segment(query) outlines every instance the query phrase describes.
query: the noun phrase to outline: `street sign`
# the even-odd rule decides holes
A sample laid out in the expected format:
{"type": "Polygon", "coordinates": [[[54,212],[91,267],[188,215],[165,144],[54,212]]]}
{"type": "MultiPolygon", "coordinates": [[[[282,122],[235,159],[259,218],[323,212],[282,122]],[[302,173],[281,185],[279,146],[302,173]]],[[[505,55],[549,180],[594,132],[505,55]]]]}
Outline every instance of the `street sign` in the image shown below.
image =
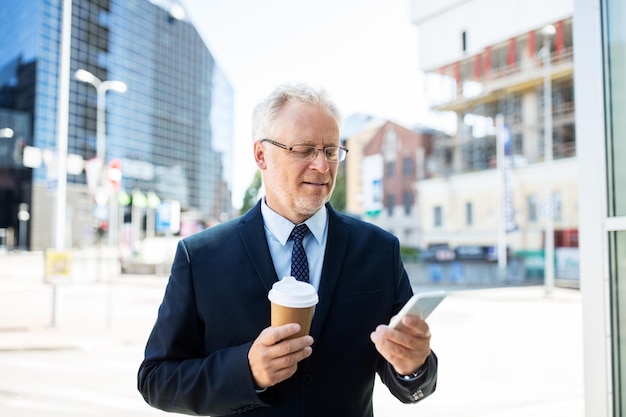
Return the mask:
{"type": "Polygon", "coordinates": [[[67,251],[61,251],[50,249],[45,251],[45,279],[47,283],[57,277],[62,277],[69,278],[71,274],[71,252],[67,251]]]}
{"type": "Polygon", "coordinates": [[[95,195],[97,188],[99,184],[99,180],[102,170],[103,164],[103,160],[100,158],[94,158],[87,160],[84,164],[85,173],[89,192],[90,194],[95,195]]]}
{"type": "Polygon", "coordinates": [[[175,201],[166,201],[161,203],[156,210],[156,228],[157,232],[169,234],[177,234],[180,230],[180,215],[181,209],[180,202],[173,200],[175,201]]]}
{"type": "Polygon", "coordinates": [[[23,151],[23,166],[30,168],[39,168],[42,164],[43,158],[41,149],[34,147],[30,146],[26,146],[23,151]]]}
{"type": "Polygon", "coordinates": [[[107,178],[112,187],[114,191],[119,191],[121,186],[122,176],[122,170],[121,159],[117,158],[113,158],[109,163],[108,169],[107,178]]]}

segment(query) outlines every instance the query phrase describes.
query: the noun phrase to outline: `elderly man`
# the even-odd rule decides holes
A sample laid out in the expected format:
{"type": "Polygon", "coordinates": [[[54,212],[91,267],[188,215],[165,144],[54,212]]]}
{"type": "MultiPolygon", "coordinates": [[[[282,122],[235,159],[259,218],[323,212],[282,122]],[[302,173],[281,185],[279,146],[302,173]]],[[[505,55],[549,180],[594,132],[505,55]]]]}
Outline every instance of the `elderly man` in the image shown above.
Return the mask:
{"type": "Polygon", "coordinates": [[[256,206],[241,217],[213,227],[180,241],[165,295],[138,374],[138,388],[148,403],[166,411],[204,415],[230,415],[244,412],[250,416],[373,416],[372,398],[376,372],[394,396],[404,403],[417,402],[435,391],[438,361],[431,349],[428,323],[416,316],[406,316],[395,330],[386,325],[413,293],[401,259],[398,238],[379,228],[335,211],[328,202],[334,188],[338,166],[349,152],[339,141],[340,114],[325,92],[302,84],[279,86],[254,109],[253,120],[253,150],[257,167],[261,170],[266,193],[256,206]],[[292,274],[292,252],[299,244],[304,250],[304,278],[318,290],[319,298],[309,335],[288,339],[301,329],[296,323],[270,328],[270,304],[266,296],[275,281],[292,274]],[[300,230],[300,237],[294,238],[294,229],[300,230]]]}

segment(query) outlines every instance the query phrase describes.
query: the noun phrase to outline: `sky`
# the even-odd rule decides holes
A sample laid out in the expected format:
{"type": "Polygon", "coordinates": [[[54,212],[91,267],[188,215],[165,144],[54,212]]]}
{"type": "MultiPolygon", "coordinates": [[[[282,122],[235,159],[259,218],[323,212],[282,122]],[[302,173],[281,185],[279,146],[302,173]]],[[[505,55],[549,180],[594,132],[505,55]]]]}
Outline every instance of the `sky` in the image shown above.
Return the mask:
{"type": "Polygon", "coordinates": [[[246,189],[252,181],[256,169],[252,155],[251,125],[250,118],[254,106],[277,85],[286,82],[304,82],[325,88],[339,107],[344,117],[358,112],[393,121],[410,128],[419,123],[428,125],[428,110],[418,64],[417,29],[410,22],[409,0],[181,0],[188,18],[195,26],[219,65],[233,85],[235,97],[235,150],[233,196],[233,205],[239,209],[246,189]]]}

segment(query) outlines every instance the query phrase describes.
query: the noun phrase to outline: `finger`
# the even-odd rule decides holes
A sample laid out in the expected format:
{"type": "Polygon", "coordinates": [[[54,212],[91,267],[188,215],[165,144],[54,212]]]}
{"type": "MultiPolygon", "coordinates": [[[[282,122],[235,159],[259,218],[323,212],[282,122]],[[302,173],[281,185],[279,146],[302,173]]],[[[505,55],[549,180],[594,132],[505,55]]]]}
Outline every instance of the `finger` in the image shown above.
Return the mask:
{"type": "Polygon", "coordinates": [[[289,347],[289,352],[296,352],[301,350],[307,347],[311,347],[314,342],[314,338],[309,335],[305,335],[300,337],[287,340],[284,341],[289,347]]]}
{"type": "MultiPolygon", "coordinates": [[[[306,345],[302,346],[299,344],[294,344],[292,340],[283,342],[275,346],[282,348],[279,352],[277,356],[274,356],[271,362],[271,367],[275,370],[287,369],[297,365],[297,363],[311,355],[312,351],[308,340],[306,341],[306,345]]],[[[304,339],[307,337],[299,338],[300,339],[304,339]]]]}
{"type": "Polygon", "coordinates": [[[423,335],[419,336],[409,333],[405,330],[399,330],[390,328],[384,325],[377,326],[376,331],[371,334],[371,338],[379,352],[386,354],[385,358],[389,360],[390,357],[399,358],[405,360],[410,360],[416,356],[421,356],[425,353],[430,351],[430,343],[429,339],[423,335]]]}
{"type": "Polygon", "coordinates": [[[418,334],[425,335],[428,331],[429,326],[425,320],[418,316],[412,315],[408,315],[403,318],[402,322],[402,326],[410,330],[414,334],[418,334]]]}
{"type": "Polygon", "coordinates": [[[424,339],[430,339],[431,333],[428,324],[424,321],[420,319],[417,321],[410,321],[413,319],[409,318],[409,323],[407,325],[407,329],[409,329],[409,334],[416,337],[424,339]]]}
{"type": "Polygon", "coordinates": [[[387,360],[399,374],[409,374],[423,364],[430,352],[429,342],[418,339],[413,339],[418,341],[415,346],[409,347],[395,342],[391,339],[385,336],[377,330],[371,334],[371,338],[374,343],[377,350],[385,360],[387,360]]]}
{"type": "Polygon", "coordinates": [[[272,386],[289,378],[294,375],[297,370],[297,363],[311,355],[312,351],[312,347],[305,347],[305,348],[288,355],[277,358],[272,361],[272,368],[268,370],[267,375],[268,386],[272,386]]]}
{"type": "Polygon", "coordinates": [[[251,369],[257,387],[265,387],[274,385],[292,376],[297,371],[297,363],[311,355],[313,339],[311,336],[305,336],[294,339],[286,340],[278,343],[271,346],[267,346],[262,343],[253,343],[248,356],[251,369]]]}
{"type": "Polygon", "coordinates": [[[267,346],[271,346],[299,332],[301,328],[299,324],[295,323],[292,323],[281,326],[275,327],[269,327],[263,330],[258,339],[262,343],[267,346]]]}
{"type": "Polygon", "coordinates": [[[386,338],[380,333],[380,332],[376,331],[371,333],[370,337],[375,346],[375,347],[384,359],[393,364],[397,363],[401,358],[403,356],[402,351],[406,349],[402,346],[391,342],[386,338]]]}
{"type": "Polygon", "coordinates": [[[402,330],[389,328],[388,326],[380,325],[376,329],[371,335],[371,339],[379,349],[393,352],[397,351],[397,354],[400,354],[402,350],[410,348],[412,344],[412,338],[409,334],[402,330]]]}
{"type": "Polygon", "coordinates": [[[394,344],[400,345],[408,349],[414,350],[426,341],[428,344],[430,337],[428,327],[424,322],[424,326],[413,327],[411,326],[400,326],[397,328],[391,328],[385,325],[381,325],[377,327],[376,332],[380,335],[381,341],[388,341],[394,344]]]}
{"type": "Polygon", "coordinates": [[[310,355],[312,351],[311,346],[313,343],[313,338],[307,335],[298,338],[286,340],[268,346],[261,340],[261,336],[252,345],[249,352],[249,357],[250,363],[255,365],[258,369],[262,369],[266,372],[271,372],[282,369],[291,367],[310,355]]]}
{"type": "MultiPolygon", "coordinates": [[[[423,320],[415,316],[406,316],[403,320],[400,325],[395,328],[395,330],[403,334],[409,335],[411,338],[416,337],[420,339],[431,339],[431,333],[428,324],[423,320]]],[[[400,335],[395,336],[391,335],[389,336],[395,339],[400,343],[407,342],[410,341],[400,335]]]]}

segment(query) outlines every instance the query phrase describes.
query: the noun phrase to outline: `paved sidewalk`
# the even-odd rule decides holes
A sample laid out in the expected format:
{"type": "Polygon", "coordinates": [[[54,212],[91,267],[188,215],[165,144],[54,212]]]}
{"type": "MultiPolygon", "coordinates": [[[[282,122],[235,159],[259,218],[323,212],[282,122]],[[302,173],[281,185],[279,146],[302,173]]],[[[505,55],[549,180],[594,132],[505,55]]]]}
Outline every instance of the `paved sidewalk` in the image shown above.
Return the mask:
{"type": "MultiPolygon", "coordinates": [[[[432,346],[440,358],[440,374],[437,393],[415,406],[400,404],[378,385],[375,394],[375,409],[377,417],[411,415],[426,417],[524,417],[580,417],[584,415],[582,368],[582,321],[581,294],[576,290],[556,288],[551,297],[546,297],[542,287],[506,287],[476,290],[459,288],[454,290],[428,320],[433,334],[432,346]]],[[[125,346],[140,352],[154,321],[167,279],[163,276],[107,276],[103,282],[93,282],[90,274],[57,287],[55,326],[51,326],[53,306],[53,287],[43,282],[33,266],[34,258],[24,257],[19,259],[18,265],[28,260],[28,265],[9,266],[8,258],[0,257],[0,270],[6,271],[0,277],[0,356],[32,351],[111,351],[125,346]]],[[[144,407],[138,398],[136,407],[144,407]]]]}
{"type": "Polygon", "coordinates": [[[508,417],[582,417],[584,413],[581,294],[576,290],[556,289],[551,297],[546,297],[543,287],[521,287],[452,292],[428,320],[433,333],[432,347],[440,359],[440,371],[437,392],[420,405],[419,416],[508,417]]]}

